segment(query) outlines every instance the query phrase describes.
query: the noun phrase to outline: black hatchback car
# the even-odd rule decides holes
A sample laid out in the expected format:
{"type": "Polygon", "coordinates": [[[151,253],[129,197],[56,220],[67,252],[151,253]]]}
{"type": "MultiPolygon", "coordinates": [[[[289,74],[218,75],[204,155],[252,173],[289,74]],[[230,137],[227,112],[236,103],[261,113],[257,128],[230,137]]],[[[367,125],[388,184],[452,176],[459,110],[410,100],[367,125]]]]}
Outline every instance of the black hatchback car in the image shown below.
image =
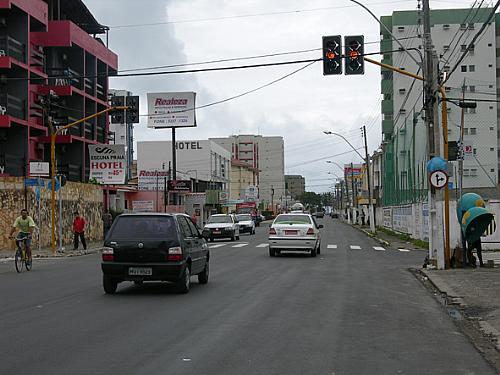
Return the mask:
{"type": "Polygon", "coordinates": [[[125,281],[131,281],[139,285],[146,281],[165,281],[174,282],[181,293],[189,292],[191,275],[197,275],[200,284],[207,284],[209,275],[209,260],[210,256],[207,243],[189,217],[183,214],[142,213],[140,214],[124,214],[117,217],[105,239],[101,266],[103,274],[103,285],[105,293],[110,294],[115,292],[119,283],[125,281]]]}

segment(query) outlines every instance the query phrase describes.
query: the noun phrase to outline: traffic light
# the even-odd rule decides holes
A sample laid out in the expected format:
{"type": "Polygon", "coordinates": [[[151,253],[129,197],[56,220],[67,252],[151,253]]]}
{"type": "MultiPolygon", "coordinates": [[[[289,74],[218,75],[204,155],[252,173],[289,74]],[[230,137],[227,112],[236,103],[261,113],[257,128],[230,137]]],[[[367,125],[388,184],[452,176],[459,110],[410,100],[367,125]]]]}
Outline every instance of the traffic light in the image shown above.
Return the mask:
{"type": "Polygon", "coordinates": [[[459,151],[458,142],[456,141],[449,141],[448,144],[448,161],[454,161],[458,160],[459,156],[459,151]]]}
{"type": "Polygon", "coordinates": [[[351,75],[364,74],[364,37],[361,35],[354,36],[344,36],[345,52],[345,75],[351,75]]]}
{"type": "MultiPolygon", "coordinates": [[[[116,110],[111,113],[111,123],[114,124],[121,124],[125,122],[125,111],[123,110],[116,110]]],[[[111,99],[111,106],[114,107],[125,106],[125,97],[121,96],[112,96],[111,99]]]]}
{"type": "Polygon", "coordinates": [[[337,35],[338,36],[323,36],[322,42],[323,50],[323,74],[326,75],[338,74],[342,74],[342,55],[341,36],[337,35]]]}
{"type": "Polygon", "coordinates": [[[127,96],[126,99],[126,105],[128,108],[126,112],[126,115],[127,123],[139,123],[139,96],[127,96]]]}

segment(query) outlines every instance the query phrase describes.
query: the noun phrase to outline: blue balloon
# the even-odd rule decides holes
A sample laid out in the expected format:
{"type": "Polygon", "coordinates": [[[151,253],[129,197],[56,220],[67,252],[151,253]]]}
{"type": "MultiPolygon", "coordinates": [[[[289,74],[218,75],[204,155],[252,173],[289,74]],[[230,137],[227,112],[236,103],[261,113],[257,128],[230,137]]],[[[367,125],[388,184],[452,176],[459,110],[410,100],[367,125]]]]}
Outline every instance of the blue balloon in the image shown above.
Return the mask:
{"type": "Polygon", "coordinates": [[[428,173],[431,173],[438,170],[445,171],[447,171],[447,164],[446,160],[440,157],[436,156],[435,155],[427,164],[427,169],[428,173]]]}

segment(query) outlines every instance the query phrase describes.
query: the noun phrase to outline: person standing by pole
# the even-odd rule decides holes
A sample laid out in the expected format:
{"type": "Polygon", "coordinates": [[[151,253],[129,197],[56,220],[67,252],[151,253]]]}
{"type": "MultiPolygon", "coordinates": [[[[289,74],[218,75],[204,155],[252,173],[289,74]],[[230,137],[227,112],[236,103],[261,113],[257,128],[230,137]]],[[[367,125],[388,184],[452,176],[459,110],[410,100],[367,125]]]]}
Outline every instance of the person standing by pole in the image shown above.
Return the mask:
{"type": "Polygon", "coordinates": [[[73,223],[74,243],[74,250],[77,250],[79,246],[79,238],[81,241],[84,249],[85,251],[87,247],[85,238],[84,233],[86,223],[84,218],[83,217],[79,215],[78,211],[74,212],[75,216],[73,223]]]}
{"type": "Polygon", "coordinates": [[[102,216],[103,224],[103,238],[105,238],[112,224],[113,220],[113,218],[111,214],[108,209],[106,209],[102,216]]]}

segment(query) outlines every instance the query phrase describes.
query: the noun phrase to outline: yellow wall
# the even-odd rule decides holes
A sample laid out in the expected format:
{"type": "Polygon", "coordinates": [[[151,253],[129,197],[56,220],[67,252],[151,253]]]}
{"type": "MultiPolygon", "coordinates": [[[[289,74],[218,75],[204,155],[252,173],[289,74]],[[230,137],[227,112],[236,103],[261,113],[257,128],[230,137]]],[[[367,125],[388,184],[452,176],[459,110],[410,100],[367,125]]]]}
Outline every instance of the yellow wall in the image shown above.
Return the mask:
{"type": "Polygon", "coordinates": [[[231,168],[230,194],[230,200],[240,199],[240,192],[250,185],[254,185],[254,181],[253,177],[254,173],[253,171],[245,167],[240,166],[236,166],[232,165],[231,168]]]}

